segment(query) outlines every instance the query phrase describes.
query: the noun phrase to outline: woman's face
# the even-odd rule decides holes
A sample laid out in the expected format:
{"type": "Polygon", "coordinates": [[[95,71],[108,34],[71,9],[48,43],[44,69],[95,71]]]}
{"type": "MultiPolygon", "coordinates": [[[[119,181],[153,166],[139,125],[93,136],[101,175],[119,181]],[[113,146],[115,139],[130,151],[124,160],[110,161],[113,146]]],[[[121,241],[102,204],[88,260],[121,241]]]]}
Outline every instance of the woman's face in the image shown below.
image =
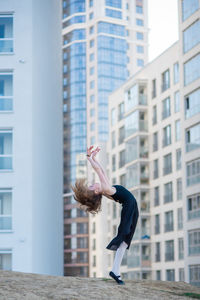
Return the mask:
{"type": "Polygon", "coordinates": [[[100,183],[95,183],[93,184],[88,186],[88,189],[91,190],[95,191],[95,193],[97,193],[101,192],[101,187],[100,183]]]}

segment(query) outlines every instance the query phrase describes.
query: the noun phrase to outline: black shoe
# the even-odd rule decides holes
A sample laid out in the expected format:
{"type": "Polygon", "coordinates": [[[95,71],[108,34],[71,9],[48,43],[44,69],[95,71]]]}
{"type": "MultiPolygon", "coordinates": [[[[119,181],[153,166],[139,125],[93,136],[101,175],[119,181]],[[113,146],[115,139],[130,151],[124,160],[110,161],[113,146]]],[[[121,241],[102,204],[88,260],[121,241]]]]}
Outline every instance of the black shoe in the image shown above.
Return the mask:
{"type": "Polygon", "coordinates": [[[119,280],[120,274],[119,276],[115,275],[111,270],[109,273],[109,274],[117,283],[121,285],[125,285],[124,280],[123,282],[120,278],[119,280]]]}

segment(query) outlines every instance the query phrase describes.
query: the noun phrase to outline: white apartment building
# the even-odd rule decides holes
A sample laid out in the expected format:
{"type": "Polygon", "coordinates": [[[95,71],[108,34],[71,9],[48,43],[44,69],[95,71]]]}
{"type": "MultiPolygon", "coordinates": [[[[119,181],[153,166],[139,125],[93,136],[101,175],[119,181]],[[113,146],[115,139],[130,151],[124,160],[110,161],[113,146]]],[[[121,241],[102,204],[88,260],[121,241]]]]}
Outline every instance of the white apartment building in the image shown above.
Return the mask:
{"type": "Polygon", "coordinates": [[[61,48],[61,2],[54,0],[20,0],[1,0],[0,5],[0,269],[44,274],[63,275],[63,216],[62,193],[63,169],[62,152],[62,78],[61,69],[62,65],[61,48]]]}
{"type": "MultiPolygon", "coordinates": [[[[200,163],[200,107],[199,102],[200,80],[200,4],[198,0],[188,1],[188,0],[179,1],[179,29],[180,39],[152,62],[139,71],[109,97],[110,136],[108,146],[110,175],[113,183],[125,185],[135,196],[139,204],[140,214],[138,225],[132,244],[123,261],[122,274],[129,278],[150,278],[156,280],[185,281],[200,287],[200,163]]],[[[114,233],[120,217],[120,206],[108,203],[107,219],[108,233],[109,239],[114,233]]]]}

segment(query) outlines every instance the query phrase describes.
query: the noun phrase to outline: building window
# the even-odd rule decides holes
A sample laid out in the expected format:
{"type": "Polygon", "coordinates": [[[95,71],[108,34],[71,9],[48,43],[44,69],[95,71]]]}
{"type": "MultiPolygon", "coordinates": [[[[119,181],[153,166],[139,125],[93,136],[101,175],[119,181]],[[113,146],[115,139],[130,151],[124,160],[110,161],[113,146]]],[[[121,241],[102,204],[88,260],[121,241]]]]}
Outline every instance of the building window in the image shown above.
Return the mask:
{"type": "Polygon", "coordinates": [[[181,156],[182,156],[181,152],[182,154],[181,149],[177,149],[176,152],[176,169],[179,170],[180,170],[182,166],[181,161],[181,156]]]}
{"type": "Polygon", "coordinates": [[[165,212],[165,232],[173,231],[174,230],[173,215],[173,211],[167,211],[169,212],[165,212]]]}
{"type": "Polygon", "coordinates": [[[141,14],[143,14],[143,6],[137,5],[136,6],[136,13],[141,14]]]}
{"type": "Polygon", "coordinates": [[[144,60],[142,59],[137,59],[137,66],[139,66],[143,67],[144,65],[144,60]]]}
{"type": "Polygon", "coordinates": [[[156,270],[156,280],[161,280],[161,270],[156,270]]]}
{"type": "Polygon", "coordinates": [[[144,26],[144,21],[142,19],[138,19],[137,17],[136,21],[136,25],[139,26],[144,26]]]}
{"type": "Polygon", "coordinates": [[[153,107],[153,116],[152,123],[154,126],[157,122],[157,107],[155,104],[153,107]]]}
{"type": "Polygon", "coordinates": [[[125,150],[123,150],[119,152],[119,168],[123,167],[125,164],[125,150]]]}
{"type": "Polygon", "coordinates": [[[173,269],[169,269],[167,270],[166,271],[166,280],[169,281],[175,281],[175,270],[173,269]]]}
{"type": "Polygon", "coordinates": [[[152,82],[152,99],[156,97],[156,79],[153,79],[152,82]]]}
{"type": "Polygon", "coordinates": [[[91,53],[90,56],[90,61],[94,61],[94,53],[91,53]]]}
{"type": "Polygon", "coordinates": [[[96,96],[92,95],[90,97],[90,103],[94,103],[95,99],[95,97],[96,96]]]}
{"type": "Polygon", "coordinates": [[[123,102],[119,104],[118,107],[118,121],[122,120],[124,115],[124,102],[123,102]]]}
{"type": "Polygon", "coordinates": [[[178,208],[178,230],[184,229],[183,228],[183,215],[182,208],[178,208]]]}
{"type": "Polygon", "coordinates": [[[197,265],[189,265],[189,280],[190,284],[196,286],[200,287],[200,264],[195,264],[197,265]]]}
{"type": "Polygon", "coordinates": [[[174,240],[168,240],[170,241],[165,241],[165,261],[174,261],[174,240]]]}
{"type": "Polygon", "coordinates": [[[184,53],[188,52],[191,49],[198,44],[199,44],[200,40],[200,34],[199,36],[200,28],[200,20],[197,20],[197,21],[187,28],[183,33],[183,49],[184,53]]]}
{"type": "Polygon", "coordinates": [[[90,41],[90,48],[94,47],[94,39],[93,39],[91,40],[90,41]]]}
{"type": "Polygon", "coordinates": [[[169,69],[167,70],[166,71],[162,73],[162,84],[161,91],[163,92],[169,88],[170,86],[170,73],[169,69]]]}
{"type": "Polygon", "coordinates": [[[200,113],[200,107],[199,103],[200,95],[200,88],[185,96],[185,115],[186,119],[187,119],[199,113],[200,113]]]}
{"type": "Polygon", "coordinates": [[[12,194],[11,189],[0,189],[0,231],[11,230],[12,228],[12,194]]]}
{"type": "Polygon", "coordinates": [[[94,26],[91,26],[89,29],[89,33],[92,34],[94,33],[94,26]]]}
{"type": "Polygon", "coordinates": [[[174,64],[174,84],[178,83],[179,81],[179,63],[178,62],[174,64]]]}
{"type": "Polygon", "coordinates": [[[94,89],[95,83],[95,81],[93,80],[91,81],[90,82],[90,89],[94,89]]]}
{"type": "Polygon", "coordinates": [[[93,259],[93,267],[96,267],[96,256],[94,254],[93,259]]]}
{"type": "Polygon", "coordinates": [[[156,246],[155,253],[155,261],[158,262],[160,261],[161,254],[160,251],[160,242],[156,242],[155,245],[156,246]]]}
{"type": "Polygon", "coordinates": [[[115,202],[113,202],[113,214],[112,212],[113,216],[113,218],[114,220],[117,216],[117,207],[115,202]]]}
{"type": "Polygon", "coordinates": [[[89,0],[89,7],[93,7],[93,0],[89,0]]]}
{"type": "Polygon", "coordinates": [[[94,73],[94,67],[91,67],[90,70],[90,75],[93,75],[94,73]]]}
{"type": "Polygon", "coordinates": [[[157,179],[159,176],[159,170],[158,163],[158,159],[156,159],[152,162],[154,162],[154,179],[157,179]]]}
{"type": "Polygon", "coordinates": [[[163,129],[163,147],[167,146],[171,144],[171,125],[169,125],[164,128],[163,129]]]}
{"type": "Polygon", "coordinates": [[[111,111],[111,125],[114,126],[115,125],[117,120],[116,117],[116,110],[114,107],[111,111]]]}
{"type": "Polygon", "coordinates": [[[166,175],[171,173],[172,171],[172,155],[171,153],[169,154],[164,156],[164,162],[163,175],[166,175]]]}
{"type": "Polygon", "coordinates": [[[200,194],[196,194],[196,195],[189,196],[187,199],[188,214],[188,218],[189,220],[194,219],[200,219],[200,194]]]}
{"type": "Polygon", "coordinates": [[[189,152],[193,150],[198,149],[200,146],[200,123],[186,130],[186,151],[189,152]]]}
{"type": "Polygon", "coordinates": [[[162,119],[164,119],[170,116],[171,114],[170,101],[170,97],[167,98],[162,101],[162,105],[163,103],[162,108],[163,106],[162,114],[162,119]]]}
{"type": "Polygon", "coordinates": [[[180,120],[177,120],[175,123],[175,137],[176,141],[179,141],[181,138],[181,133],[180,120]]]}
{"type": "Polygon", "coordinates": [[[93,145],[94,145],[96,140],[95,137],[96,136],[92,136],[90,139],[90,144],[93,145]]]}
{"type": "Polygon", "coordinates": [[[124,142],[125,134],[125,126],[123,126],[119,128],[119,138],[118,143],[119,145],[123,143],[124,142]]]}
{"type": "Polygon", "coordinates": [[[190,186],[196,184],[200,182],[200,159],[196,159],[196,160],[189,162],[186,164],[186,172],[187,182],[187,186],[190,186]]]}
{"type": "Polygon", "coordinates": [[[112,171],[116,171],[116,155],[112,155],[112,171]]]}
{"type": "Polygon", "coordinates": [[[13,138],[12,134],[12,130],[1,130],[0,128],[0,171],[4,170],[12,170],[12,142],[13,138]]]}
{"type": "Polygon", "coordinates": [[[172,182],[171,182],[164,184],[164,203],[168,203],[173,201],[173,193],[172,186],[172,182]]]}
{"type": "Polygon", "coordinates": [[[122,12],[120,11],[106,8],[105,13],[106,16],[113,18],[122,19],[122,12]]]}
{"type": "Polygon", "coordinates": [[[95,110],[96,109],[92,108],[90,110],[90,115],[92,118],[95,114],[95,110]]]}
{"type": "Polygon", "coordinates": [[[94,13],[92,11],[89,15],[89,18],[90,20],[94,18],[94,13]]]}
{"type": "Polygon", "coordinates": [[[96,250],[96,239],[93,239],[93,241],[92,250],[96,250]]]}
{"type": "Polygon", "coordinates": [[[156,133],[153,133],[153,151],[157,151],[158,149],[158,132],[154,132],[156,133]]]}
{"type": "Polygon", "coordinates": [[[185,281],[184,268],[179,268],[179,281],[185,282],[183,281],[185,281]]]}
{"type": "Polygon", "coordinates": [[[93,131],[95,130],[95,123],[93,121],[90,125],[90,130],[93,131]]]}
{"type": "Polygon", "coordinates": [[[159,234],[160,232],[160,215],[158,214],[156,215],[155,216],[155,234],[159,234]]]}
{"type": "Polygon", "coordinates": [[[180,112],[180,92],[178,91],[174,93],[174,109],[175,113],[180,112]]]}
{"type": "Polygon", "coordinates": [[[111,135],[112,137],[112,148],[114,148],[116,144],[115,140],[116,141],[115,135],[115,131],[113,131],[111,135]]]}
{"type": "Polygon", "coordinates": [[[158,206],[160,204],[159,191],[159,186],[158,186],[154,188],[154,206],[158,206]]]}
{"type": "Polygon", "coordinates": [[[120,185],[125,186],[126,186],[126,175],[124,174],[123,173],[120,177],[120,185]]]}
{"type": "Polygon", "coordinates": [[[11,271],[12,269],[12,253],[10,249],[0,249],[0,270],[4,270],[11,271]]]}
{"type": "Polygon", "coordinates": [[[178,248],[179,260],[184,259],[184,242],[183,238],[178,238],[178,248]]]}
{"type": "Polygon", "coordinates": [[[184,64],[184,85],[186,86],[199,78],[200,78],[200,54],[198,54],[184,64]]]}
{"type": "Polygon", "coordinates": [[[144,46],[138,45],[136,47],[137,53],[144,53],[144,46]]]}
{"type": "Polygon", "coordinates": [[[198,229],[194,230],[188,231],[188,239],[189,255],[199,255],[200,253],[200,229],[198,229]]]}
{"type": "Polygon", "coordinates": [[[6,15],[0,14],[0,54],[3,53],[12,53],[13,51],[13,16],[11,15],[6,15]]]}
{"type": "Polygon", "coordinates": [[[177,181],[177,200],[181,200],[182,198],[182,178],[178,178],[177,181]]]}
{"type": "Polygon", "coordinates": [[[199,6],[199,1],[197,0],[183,0],[182,3],[182,20],[184,21],[190,16],[197,10],[198,10],[199,6]]]}
{"type": "Polygon", "coordinates": [[[144,34],[141,32],[136,32],[136,36],[137,40],[143,40],[144,38],[144,34]]]}
{"type": "MultiPolygon", "coordinates": [[[[12,72],[0,72],[0,112],[5,112],[14,110],[13,109],[13,76],[12,72]]],[[[1,22],[1,17],[0,20],[1,22]]],[[[1,44],[1,39],[0,42],[1,44]]]]}

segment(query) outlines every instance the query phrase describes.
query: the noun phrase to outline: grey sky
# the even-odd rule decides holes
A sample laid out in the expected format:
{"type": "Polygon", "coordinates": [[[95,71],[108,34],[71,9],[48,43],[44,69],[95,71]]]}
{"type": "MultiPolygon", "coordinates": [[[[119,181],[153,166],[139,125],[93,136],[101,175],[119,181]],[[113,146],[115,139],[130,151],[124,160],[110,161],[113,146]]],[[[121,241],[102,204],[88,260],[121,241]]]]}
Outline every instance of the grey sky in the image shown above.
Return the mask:
{"type": "Polygon", "coordinates": [[[177,40],[178,40],[178,0],[148,0],[148,8],[149,34],[149,62],[160,54],[177,40]]]}

